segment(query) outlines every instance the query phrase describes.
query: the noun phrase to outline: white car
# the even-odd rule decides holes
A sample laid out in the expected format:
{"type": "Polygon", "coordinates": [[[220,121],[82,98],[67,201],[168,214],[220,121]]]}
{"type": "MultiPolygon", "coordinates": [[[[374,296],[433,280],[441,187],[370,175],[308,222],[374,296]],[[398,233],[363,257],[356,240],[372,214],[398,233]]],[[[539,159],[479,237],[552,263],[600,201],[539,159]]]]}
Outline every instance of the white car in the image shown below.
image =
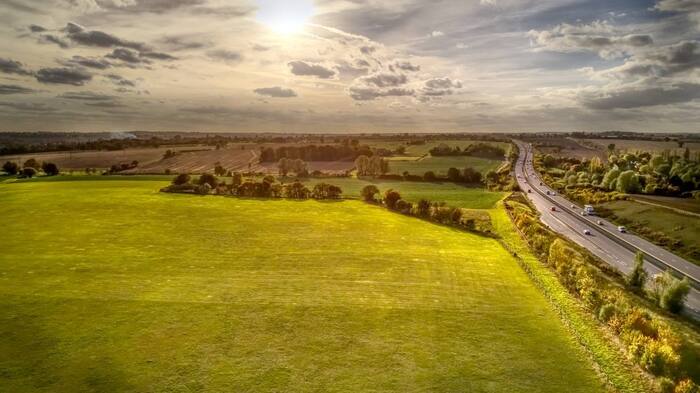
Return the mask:
{"type": "Polygon", "coordinates": [[[591,231],[587,229],[584,229],[583,232],[584,235],[589,235],[587,236],[591,235],[591,231]]]}
{"type": "Polygon", "coordinates": [[[622,226],[618,226],[617,228],[618,232],[622,233],[626,233],[627,231],[626,227],[622,226]]]}
{"type": "Polygon", "coordinates": [[[573,209],[574,209],[577,207],[573,204],[572,204],[569,206],[573,209]]]}
{"type": "Polygon", "coordinates": [[[601,226],[605,225],[604,224],[602,220],[597,220],[597,224],[601,226]]]}

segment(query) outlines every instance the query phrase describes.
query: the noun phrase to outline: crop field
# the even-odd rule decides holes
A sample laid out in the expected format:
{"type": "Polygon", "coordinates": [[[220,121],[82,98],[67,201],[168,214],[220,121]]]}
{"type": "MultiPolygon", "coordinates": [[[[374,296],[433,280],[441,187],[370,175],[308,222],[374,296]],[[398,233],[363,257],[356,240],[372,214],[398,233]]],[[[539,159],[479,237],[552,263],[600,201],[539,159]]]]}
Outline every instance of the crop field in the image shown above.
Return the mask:
{"type": "Polygon", "coordinates": [[[155,163],[161,160],[166,150],[180,151],[185,150],[191,150],[212,149],[211,147],[195,146],[174,146],[172,147],[144,148],[109,151],[87,151],[34,153],[18,155],[0,156],[0,162],[11,161],[21,163],[31,158],[34,158],[39,161],[53,162],[61,168],[66,169],[107,168],[113,165],[123,163],[129,163],[135,160],[139,162],[141,165],[155,163]]]}
{"type": "Polygon", "coordinates": [[[496,170],[504,161],[477,157],[464,156],[434,157],[429,156],[419,160],[411,161],[389,161],[389,173],[400,174],[407,171],[411,174],[422,176],[426,171],[433,171],[437,175],[445,175],[450,167],[454,167],[458,169],[462,170],[466,167],[470,167],[484,174],[492,170],[496,170]]]}
{"type": "Polygon", "coordinates": [[[156,181],[89,181],[19,182],[0,184],[0,211],[4,225],[0,272],[0,391],[23,392],[121,391],[298,392],[394,391],[399,392],[604,392],[595,371],[560,319],[510,254],[495,240],[420,221],[356,201],[335,202],[258,200],[156,193],[166,182],[156,181]]]}
{"type": "Polygon", "coordinates": [[[682,198],[651,195],[632,195],[632,199],[640,201],[664,206],[670,209],[677,209],[678,211],[692,214],[700,215],[700,200],[691,198],[682,198]]]}
{"type": "Polygon", "coordinates": [[[360,193],[363,187],[373,183],[382,193],[390,189],[399,191],[403,199],[415,203],[423,199],[439,202],[444,202],[449,206],[473,209],[489,209],[494,207],[497,202],[505,197],[507,193],[499,192],[491,192],[481,188],[471,188],[453,183],[436,183],[380,180],[369,180],[353,178],[331,178],[327,179],[312,179],[307,182],[309,187],[320,182],[324,182],[339,186],[343,191],[343,196],[347,198],[360,198],[360,193]]]}
{"type": "Polygon", "coordinates": [[[643,228],[663,233],[672,239],[676,239],[682,242],[682,246],[669,246],[670,250],[683,256],[693,263],[700,264],[700,219],[683,214],[661,207],[652,206],[631,201],[616,201],[604,204],[603,207],[610,210],[621,219],[620,223],[631,226],[631,229],[643,228]]]}

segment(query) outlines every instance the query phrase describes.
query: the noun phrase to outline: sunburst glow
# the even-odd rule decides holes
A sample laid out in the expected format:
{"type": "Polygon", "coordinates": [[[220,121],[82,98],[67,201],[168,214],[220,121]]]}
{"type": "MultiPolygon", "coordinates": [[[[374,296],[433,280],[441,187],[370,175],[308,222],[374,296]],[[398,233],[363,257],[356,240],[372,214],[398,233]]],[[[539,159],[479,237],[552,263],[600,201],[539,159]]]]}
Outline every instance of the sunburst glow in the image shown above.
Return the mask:
{"type": "Polygon", "coordinates": [[[308,0],[258,0],[257,20],[272,30],[280,34],[293,34],[302,31],[305,25],[313,15],[314,11],[312,2],[308,0]]]}

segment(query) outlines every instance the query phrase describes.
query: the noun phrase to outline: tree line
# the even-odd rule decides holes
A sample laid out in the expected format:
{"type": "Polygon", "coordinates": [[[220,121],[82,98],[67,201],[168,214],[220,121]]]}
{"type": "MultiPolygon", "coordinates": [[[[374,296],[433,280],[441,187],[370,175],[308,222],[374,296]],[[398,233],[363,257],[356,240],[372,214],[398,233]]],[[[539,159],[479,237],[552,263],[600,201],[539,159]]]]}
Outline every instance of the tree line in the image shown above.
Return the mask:
{"type": "Polygon", "coordinates": [[[361,155],[372,155],[372,150],[367,146],[354,145],[350,143],[345,144],[331,145],[325,145],[281,146],[275,148],[271,147],[262,147],[260,151],[260,162],[278,162],[281,158],[292,159],[300,159],[306,161],[352,161],[361,155]]]}
{"type": "Polygon", "coordinates": [[[429,150],[430,156],[470,156],[497,159],[501,159],[506,156],[506,151],[501,147],[492,144],[480,143],[470,144],[462,150],[459,146],[451,147],[447,144],[441,143],[441,144],[429,150]]]}
{"type": "Polygon", "coordinates": [[[49,162],[40,162],[33,158],[30,158],[24,162],[22,166],[21,166],[15,162],[9,161],[5,162],[2,167],[2,170],[9,175],[18,175],[23,178],[31,178],[37,175],[40,169],[47,176],[55,176],[60,173],[60,169],[56,164],[49,162]]]}
{"type": "Polygon", "coordinates": [[[317,183],[310,189],[299,180],[289,183],[280,183],[272,176],[266,176],[259,181],[252,179],[244,179],[240,173],[233,173],[231,183],[218,180],[213,174],[204,174],[195,179],[187,174],[179,174],[172,181],[170,185],[162,189],[161,192],[184,193],[191,193],[203,195],[210,194],[257,198],[281,198],[302,200],[306,199],[327,200],[341,199],[343,190],[337,186],[326,183],[317,183]]]}

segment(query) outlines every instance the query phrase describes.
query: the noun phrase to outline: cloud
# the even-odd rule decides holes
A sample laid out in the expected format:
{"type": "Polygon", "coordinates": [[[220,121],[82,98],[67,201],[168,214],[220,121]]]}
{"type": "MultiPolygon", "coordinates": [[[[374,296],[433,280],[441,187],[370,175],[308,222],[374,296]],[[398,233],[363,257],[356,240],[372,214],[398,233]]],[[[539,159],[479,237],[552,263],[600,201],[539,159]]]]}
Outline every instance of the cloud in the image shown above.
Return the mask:
{"type": "Polygon", "coordinates": [[[158,52],[146,51],[144,52],[140,52],[140,57],[144,58],[142,57],[158,60],[166,61],[170,61],[177,60],[177,57],[175,57],[166,53],[158,52]]]}
{"type": "Polygon", "coordinates": [[[400,88],[380,89],[369,86],[350,86],[349,91],[350,97],[358,101],[367,101],[374,100],[378,98],[391,97],[414,96],[416,92],[412,89],[400,88]]]}
{"type": "Polygon", "coordinates": [[[179,8],[195,6],[199,6],[205,4],[205,0],[97,0],[97,4],[103,9],[128,13],[165,13],[179,8]]]}
{"type": "Polygon", "coordinates": [[[58,36],[51,34],[43,34],[39,36],[39,41],[40,43],[44,43],[55,44],[64,49],[69,47],[69,44],[58,36]]]}
{"type": "Polygon", "coordinates": [[[82,26],[72,22],[69,22],[64,30],[70,40],[81,45],[107,48],[116,47],[121,47],[134,49],[140,51],[146,50],[147,49],[145,44],[137,42],[123,40],[113,35],[101,31],[91,30],[87,30],[82,26]]]}
{"type": "Polygon", "coordinates": [[[77,86],[81,86],[93,79],[90,73],[83,70],[72,68],[41,68],[36,74],[37,80],[42,83],[53,84],[65,84],[77,86]]]}
{"type": "Polygon", "coordinates": [[[109,74],[104,76],[118,86],[122,86],[135,87],[136,83],[123,77],[119,75],[113,74],[109,74]]]}
{"type": "Polygon", "coordinates": [[[693,0],[661,0],[656,4],[655,9],[660,11],[677,12],[700,12],[700,2],[693,0]]]}
{"type": "Polygon", "coordinates": [[[580,99],[587,108],[598,110],[625,109],[665,105],[688,102],[700,98],[700,84],[688,83],[684,83],[665,87],[626,88],[596,93],[592,93],[582,94],[580,99]]]}
{"type": "Polygon", "coordinates": [[[382,72],[373,74],[359,78],[359,82],[364,84],[382,88],[385,87],[394,87],[402,85],[408,83],[408,78],[403,74],[388,73],[382,72]]]}
{"type": "Polygon", "coordinates": [[[89,68],[100,69],[106,69],[111,67],[112,65],[110,62],[102,58],[90,58],[76,55],[69,59],[62,61],[63,64],[72,65],[76,65],[89,68]]]}
{"type": "Polygon", "coordinates": [[[651,77],[654,78],[667,78],[687,74],[697,69],[700,69],[700,43],[697,41],[683,41],[675,44],[661,47],[632,57],[625,61],[622,65],[594,73],[594,76],[616,79],[643,78],[651,77]]]}
{"type": "Polygon", "coordinates": [[[293,61],[288,63],[291,73],[298,76],[314,76],[323,79],[330,79],[336,75],[336,71],[320,64],[309,63],[302,61],[293,61]]]}
{"type": "Polygon", "coordinates": [[[0,102],[0,107],[7,107],[17,111],[24,112],[52,112],[57,110],[56,108],[40,103],[35,103],[13,102],[0,102]]]}
{"type": "Polygon", "coordinates": [[[32,89],[21,86],[16,85],[0,84],[0,95],[23,94],[28,94],[37,92],[37,90],[32,89]]]}
{"type": "Polygon", "coordinates": [[[430,36],[434,38],[441,37],[445,35],[445,33],[441,31],[437,30],[430,32],[430,36]]]}
{"type": "Polygon", "coordinates": [[[404,71],[417,72],[421,70],[421,68],[419,65],[415,65],[407,61],[399,61],[401,62],[397,62],[390,66],[390,68],[393,72],[393,68],[396,68],[404,71]]]}
{"type": "Polygon", "coordinates": [[[243,56],[240,52],[222,49],[217,49],[219,50],[214,50],[207,52],[207,56],[213,59],[224,61],[230,63],[237,63],[243,60],[243,56]]]}
{"type": "Polygon", "coordinates": [[[116,97],[107,95],[87,91],[85,92],[67,92],[56,97],[60,98],[73,100],[90,101],[111,101],[116,97]]]}
{"type": "Polygon", "coordinates": [[[113,52],[105,56],[106,57],[112,59],[119,60],[127,63],[134,64],[138,64],[144,62],[149,62],[141,59],[138,53],[134,51],[128,49],[122,48],[118,48],[113,50],[113,52]]]}
{"type": "Polygon", "coordinates": [[[23,75],[27,76],[29,75],[33,75],[33,72],[25,68],[24,65],[20,62],[5,58],[0,58],[0,72],[10,74],[23,75]]]}
{"type": "Polygon", "coordinates": [[[654,41],[650,35],[642,34],[626,34],[606,21],[597,21],[590,24],[574,25],[563,23],[550,30],[539,31],[535,30],[528,31],[528,35],[536,46],[535,49],[539,51],[548,51],[564,53],[587,52],[593,52],[604,58],[616,58],[631,52],[636,48],[651,46],[654,41]]]}
{"type": "Polygon", "coordinates": [[[275,86],[277,87],[258,88],[253,91],[259,95],[278,98],[290,98],[297,97],[297,93],[292,89],[279,87],[275,86]]]}
{"type": "Polygon", "coordinates": [[[43,32],[47,30],[47,29],[41,26],[35,24],[31,24],[28,28],[32,33],[43,32]]]}

